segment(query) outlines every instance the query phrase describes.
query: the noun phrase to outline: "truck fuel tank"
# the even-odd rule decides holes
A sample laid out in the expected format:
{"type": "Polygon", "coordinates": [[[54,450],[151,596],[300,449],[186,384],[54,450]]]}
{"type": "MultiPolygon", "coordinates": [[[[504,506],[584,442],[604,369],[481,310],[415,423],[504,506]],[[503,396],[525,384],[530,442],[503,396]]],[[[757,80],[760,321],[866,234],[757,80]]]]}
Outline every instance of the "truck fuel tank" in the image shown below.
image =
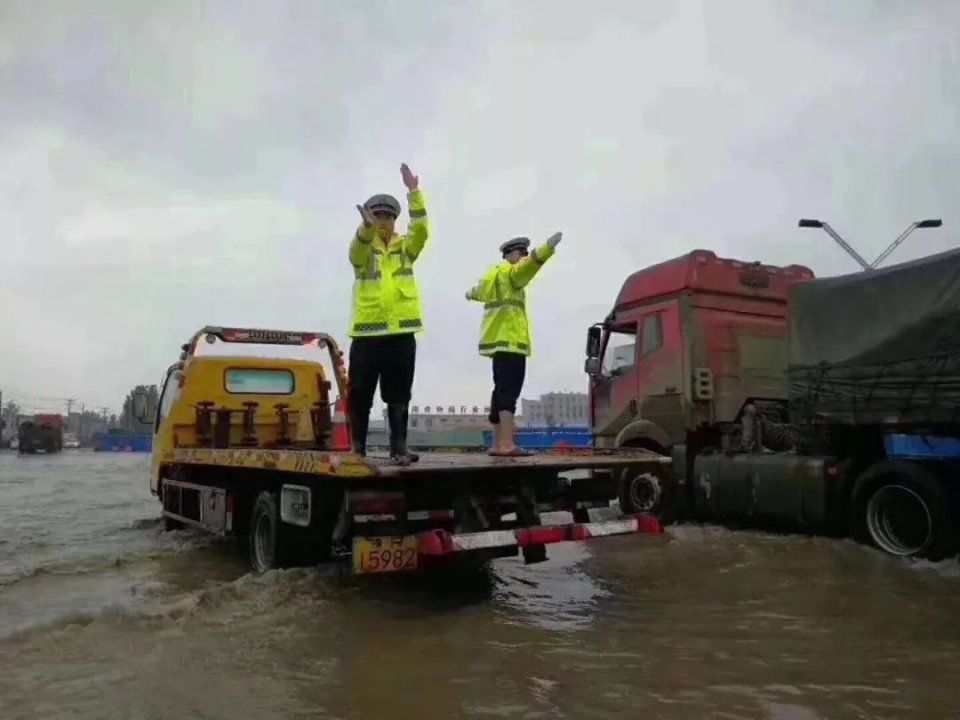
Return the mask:
{"type": "Polygon", "coordinates": [[[730,455],[716,453],[695,457],[692,477],[694,497],[697,514],[705,519],[741,521],[770,522],[800,526],[821,525],[827,522],[831,488],[828,470],[832,465],[831,459],[823,456],[803,456],[788,454],[748,454],[730,455]]]}

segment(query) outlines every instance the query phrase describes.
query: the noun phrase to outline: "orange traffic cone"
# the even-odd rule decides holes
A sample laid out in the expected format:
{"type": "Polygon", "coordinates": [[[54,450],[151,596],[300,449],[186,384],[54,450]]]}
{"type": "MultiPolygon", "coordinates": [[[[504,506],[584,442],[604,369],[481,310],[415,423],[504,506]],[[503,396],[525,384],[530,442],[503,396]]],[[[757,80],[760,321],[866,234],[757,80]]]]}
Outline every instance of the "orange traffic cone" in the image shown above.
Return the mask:
{"type": "Polygon", "coordinates": [[[331,443],[330,450],[336,452],[350,452],[352,448],[346,402],[345,398],[338,398],[335,403],[332,424],[331,443]]]}

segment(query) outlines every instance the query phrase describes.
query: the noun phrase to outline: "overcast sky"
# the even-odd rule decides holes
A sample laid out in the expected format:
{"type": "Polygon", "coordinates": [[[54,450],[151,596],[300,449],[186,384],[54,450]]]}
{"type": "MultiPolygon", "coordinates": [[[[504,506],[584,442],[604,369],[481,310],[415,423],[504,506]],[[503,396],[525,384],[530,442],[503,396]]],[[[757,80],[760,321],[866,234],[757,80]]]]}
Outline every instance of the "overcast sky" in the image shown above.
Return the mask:
{"type": "Polygon", "coordinates": [[[432,223],[432,240],[417,267],[428,332],[421,338],[415,403],[481,405],[489,392],[488,363],[475,355],[480,310],[461,297],[493,261],[501,241],[519,233],[541,240],[561,228],[564,242],[530,291],[535,351],[525,394],[584,387],[582,356],[586,326],[604,316],[627,272],[699,247],[739,259],[810,266],[820,276],[857,269],[823,232],[796,229],[801,215],[826,219],[871,260],[914,218],[944,217],[944,229],[917,232],[891,262],[955,247],[960,218],[960,3],[852,0],[677,2],[519,2],[338,2],[1,2],[0,13],[0,390],[117,407],[132,384],[158,381],[192,331],[205,324],[327,330],[346,342],[352,274],[345,253],[358,217],[354,205],[376,192],[403,193],[398,166],[406,160],[421,177],[432,223]]]}

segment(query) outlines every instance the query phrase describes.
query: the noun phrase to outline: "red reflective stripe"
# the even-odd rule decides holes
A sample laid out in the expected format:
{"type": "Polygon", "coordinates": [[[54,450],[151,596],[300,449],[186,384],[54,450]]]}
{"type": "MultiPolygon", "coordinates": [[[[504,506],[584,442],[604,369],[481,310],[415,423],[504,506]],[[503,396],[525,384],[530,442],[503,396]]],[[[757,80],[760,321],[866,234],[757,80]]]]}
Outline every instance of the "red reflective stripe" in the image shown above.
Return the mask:
{"type": "Polygon", "coordinates": [[[442,530],[435,530],[425,533],[421,533],[418,537],[418,554],[428,556],[441,556],[451,554],[454,550],[450,538],[450,534],[442,530]]]}
{"type": "Polygon", "coordinates": [[[544,526],[540,527],[532,527],[519,529],[515,531],[518,544],[522,547],[533,545],[539,545],[557,543],[569,539],[568,530],[571,526],[544,526]]]}
{"type": "Polygon", "coordinates": [[[664,528],[655,516],[647,514],[642,514],[637,516],[638,527],[636,532],[652,534],[664,534],[664,528]]]}
{"type": "Polygon", "coordinates": [[[440,529],[418,534],[420,555],[443,556],[465,551],[508,546],[516,544],[521,547],[552,544],[567,541],[577,541],[617,534],[641,533],[658,534],[663,532],[663,528],[655,517],[643,514],[614,520],[594,523],[579,523],[555,526],[538,526],[507,530],[459,534],[453,534],[440,529]]]}

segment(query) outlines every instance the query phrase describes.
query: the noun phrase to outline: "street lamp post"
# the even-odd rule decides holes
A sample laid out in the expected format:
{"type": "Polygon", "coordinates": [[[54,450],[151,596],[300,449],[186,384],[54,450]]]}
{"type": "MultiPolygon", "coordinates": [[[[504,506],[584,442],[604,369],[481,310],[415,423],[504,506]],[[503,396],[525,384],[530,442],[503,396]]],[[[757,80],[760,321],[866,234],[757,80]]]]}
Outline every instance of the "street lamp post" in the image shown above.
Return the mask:
{"type": "Polygon", "coordinates": [[[942,219],[927,219],[913,223],[870,264],[846,242],[828,223],[815,219],[800,219],[798,225],[802,228],[821,228],[829,235],[866,271],[877,269],[882,262],[916,229],[938,228],[942,226],[942,219]]]}
{"type": "Polygon", "coordinates": [[[871,266],[875,270],[915,229],[938,228],[942,226],[942,219],[928,219],[912,223],[874,262],[871,266]]]}

